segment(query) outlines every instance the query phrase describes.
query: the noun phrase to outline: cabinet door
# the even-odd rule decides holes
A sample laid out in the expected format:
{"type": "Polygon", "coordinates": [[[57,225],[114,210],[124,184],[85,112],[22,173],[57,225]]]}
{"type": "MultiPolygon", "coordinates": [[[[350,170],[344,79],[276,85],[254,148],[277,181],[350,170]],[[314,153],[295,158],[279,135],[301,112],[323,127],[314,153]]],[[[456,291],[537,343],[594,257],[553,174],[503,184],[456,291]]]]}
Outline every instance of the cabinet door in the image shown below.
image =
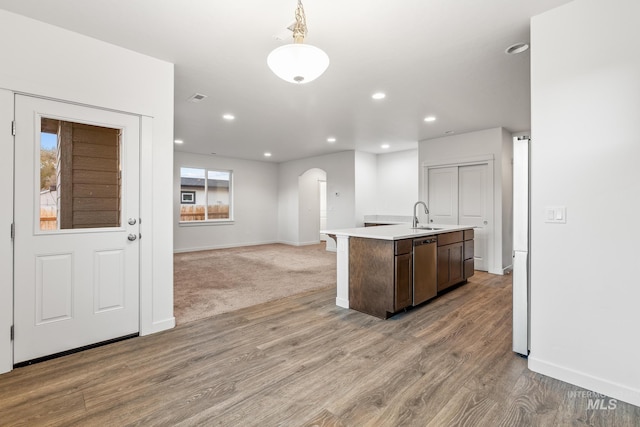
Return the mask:
{"type": "Polygon", "coordinates": [[[394,311],[397,311],[409,306],[412,304],[412,254],[410,253],[395,256],[395,280],[394,311]]]}
{"type": "Polygon", "coordinates": [[[438,292],[464,280],[464,271],[463,260],[464,256],[463,251],[463,243],[461,242],[438,247],[438,271],[437,275],[438,287],[438,292]]]}

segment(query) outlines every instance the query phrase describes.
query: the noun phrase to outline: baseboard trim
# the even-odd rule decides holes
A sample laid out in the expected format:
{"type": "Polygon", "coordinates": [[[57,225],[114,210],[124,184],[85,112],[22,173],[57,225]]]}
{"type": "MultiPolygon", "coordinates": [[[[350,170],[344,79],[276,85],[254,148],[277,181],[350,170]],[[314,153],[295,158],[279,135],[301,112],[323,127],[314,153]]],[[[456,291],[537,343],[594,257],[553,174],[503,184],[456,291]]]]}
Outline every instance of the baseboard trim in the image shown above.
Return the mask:
{"type": "Polygon", "coordinates": [[[291,246],[306,246],[319,244],[324,242],[320,240],[315,241],[302,242],[280,241],[249,242],[243,243],[230,244],[222,245],[217,245],[201,247],[174,249],[174,254],[179,253],[184,253],[211,250],[255,246],[271,244],[283,244],[291,246]]]}
{"type": "Polygon", "coordinates": [[[293,245],[294,246],[303,246],[316,245],[322,243],[322,241],[318,240],[317,241],[299,242],[293,245]]]}
{"type": "Polygon", "coordinates": [[[585,373],[536,358],[534,354],[530,354],[528,358],[528,368],[533,371],[577,386],[616,399],[629,403],[633,405],[640,406],[640,389],[636,389],[585,373]]]}
{"type": "Polygon", "coordinates": [[[263,242],[247,242],[221,245],[217,245],[202,247],[185,248],[179,249],[174,249],[174,253],[182,253],[204,251],[208,250],[223,249],[241,247],[250,246],[254,246],[279,243],[289,244],[290,243],[275,241],[265,241],[263,242]]]}
{"type": "Polygon", "coordinates": [[[349,308],[349,301],[341,298],[336,298],[336,305],[343,308],[349,308]]]}
{"type": "Polygon", "coordinates": [[[166,319],[160,321],[154,322],[147,328],[141,328],[140,335],[141,336],[147,335],[155,333],[174,328],[176,325],[175,316],[170,318],[166,319]]]}

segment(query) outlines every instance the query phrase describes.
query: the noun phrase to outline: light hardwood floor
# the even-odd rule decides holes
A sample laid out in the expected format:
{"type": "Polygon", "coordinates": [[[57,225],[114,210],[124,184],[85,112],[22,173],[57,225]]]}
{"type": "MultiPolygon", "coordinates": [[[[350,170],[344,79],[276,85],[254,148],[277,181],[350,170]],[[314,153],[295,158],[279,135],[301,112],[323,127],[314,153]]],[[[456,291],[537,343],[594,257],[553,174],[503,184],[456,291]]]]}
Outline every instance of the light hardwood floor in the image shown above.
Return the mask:
{"type": "Polygon", "coordinates": [[[459,425],[478,426],[562,426],[577,425],[610,426],[640,426],[640,408],[617,401],[615,409],[588,409],[589,397],[574,395],[585,390],[529,371],[525,360],[511,352],[511,277],[477,273],[468,283],[416,309],[383,320],[335,306],[335,289],[320,290],[190,323],[159,334],[127,340],[15,370],[0,377],[0,425],[121,426],[125,425],[206,426],[437,426],[459,425]]]}

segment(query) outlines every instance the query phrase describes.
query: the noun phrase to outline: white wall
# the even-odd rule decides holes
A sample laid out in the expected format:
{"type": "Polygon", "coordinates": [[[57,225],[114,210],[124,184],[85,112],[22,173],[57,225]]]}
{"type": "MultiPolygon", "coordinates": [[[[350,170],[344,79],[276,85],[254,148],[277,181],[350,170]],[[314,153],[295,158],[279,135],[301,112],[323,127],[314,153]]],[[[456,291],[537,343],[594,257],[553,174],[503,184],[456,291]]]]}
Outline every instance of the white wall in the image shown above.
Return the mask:
{"type": "Polygon", "coordinates": [[[636,274],[640,229],[637,225],[640,208],[640,30],[640,3],[636,0],[576,0],[532,19],[532,156],[531,179],[532,190],[531,239],[531,338],[530,369],[640,406],[640,343],[638,339],[640,288],[636,274]],[[566,224],[544,223],[544,211],[546,206],[566,206],[566,224]]]}
{"type": "MultiPolygon", "coordinates": [[[[168,63],[11,13],[0,10],[0,49],[4,58],[0,72],[0,87],[12,91],[42,96],[141,115],[141,216],[143,220],[140,231],[144,237],[141,241],[141,333],[146,334],[173,327],[175,323],[173,316],[172,210],[172,195],[166,188],[172,188],[173,146],[173,65],[168,63]]],[[[12,294],[12,282],[3,280],[0,284],[2,296],[12,294]]],[[[11,362],[3,352],[0,356],[0,372],[11,368],[11,362]]],[[[0,165],[0,171],[12,170],[6,150],[0,165]]],[[[0,310],[4,313],[13,309],[10,299],[2,299],[0,310]]],[[[5,132],[0,135],[4,148],[12,145],[12,137],[5,132]]],[[[6,221],[7,212],[13,208],[10,203],[4,203],[2,219],[6,221]]],[[[4,343],[9,333],[0,333],[1,349],[6,348],[4,343]]],[[[24,207],[16,206],[16,215],[21,215],[24,207]]],[[[2,113],[13,106],[4,104],[0,109],[2,113]]],[[[8,187],[12,180],[4,180],[8,187]]],[[[0,329],[5,330],[6,324],[1,324],[0,329]]],[[[6,102],[6,96],[0,100],[6,102]]]]}
{"type": "Polygon", "coordinates": [[[506,164],[510,164],[512,156],[511,135],[502,128],[496,128],[480,131],[421,141],[418,149],[420,170],[419,191],[420,197],[424,197],[426,190],[424,184],[426,165],[443,164],[455,164],[479,157],[485,158],[489,157],[493,159],[494,168],[493,173],[494,188],[493,195],[493,248],[489,262],[488,269],[490,273],[500,274],[511,265],[511,230],[506,227],[512,223],[511,187],[503,189],[503,180],[512,180],[512,173],[504,169],[506,164]]]}
{"type": "Polygon", "coordinates": [[[374,154],[355,151],[355,207],[354,216],[355,224],[358,228],[364,226],[364,216],[369,214],[376,213],[377,195],[377,156],[374,154]]]}
{"type": "Polygon", "coordinates": [[[174,156],[173,209],[174,251],[179,252],[272,243],[277,240],[278,165],[273,163],[203,155],[180,152],[175,152],[174,156]],[[179,224],[180,167],[188,167],[233,170],[233,205],[234,219],[233,223],[213,224],[179,224]]]}
{"type": "MultiPolygon", "coordinates": [[[[349,228],[363,225],[364,215],[377,213],[377,206],[382,202],[389,209],[386,214],[409,215],[412,204],[417,200],[418,176],[417,150],[379,155],[350,151],[298,160],[277,164],[176,152],[174,167],[174,192],[179,195],[179,167],[186,166],[234,169],[234,181],[235,225],[178,226],[178,220],[174,220],[175,252],[275,242],[298,245],[317,242],[315,212],[313,216],[305,214],[317,204],[317,179],[327,179],[327,229],[349,228]],[[257,200],[265,209],[263,217],[257,217],[253,214],[257,200]],[[277,212],[277,224],[273,226],[271,214],[277,212]],[[313,181],[313,191],[303,190],[310,185],[309,178],[313,181]],[[247,176],[246,181],[239,180],[241,176],[247,176]],[[273,173],[277,176],[274,183],[273,173]]],[[[177,219],[179,212],[177,194],[174,198],[174,214],[177,219]]],[[[327,242],[328,249],[335,249],[335,242],[331,238],[327,242]]]]}
{"type": "Polygon", "coordinates": [[[503,269],[511,269],[513,260],[513,162],[513,135],[504,129],[502,129],[502,145],[500,162],[501,164],[501,208],[502,212],[501,216],[502,228],[502,265],[503,269]]]}
{"type": "MultiPolygon", "coordinates": [[[[300,244],[298,215],[299,211],[298,178],[306,171],[313,168],[323,169],[326,173],[327,187],[327,228],[332,229],[355,227],[355,151],[345,151],[338,153],[302,159],[279,164],[278,177],[278,241],[289,244],[296,245],[300,244]]],[[[327,242],[327,248],[331,249],[335,248],[335,242],[330,238],[327,242]]]]}
{"type": "Polygon", "coordinates": [[[386,215],[398,215],[411,216],[413,204],[419,200],[419,178],[418,149],[410,150],[385,154],[379,154],[377,157],[377,180],[376,211],[371,214],[386,215]]]}

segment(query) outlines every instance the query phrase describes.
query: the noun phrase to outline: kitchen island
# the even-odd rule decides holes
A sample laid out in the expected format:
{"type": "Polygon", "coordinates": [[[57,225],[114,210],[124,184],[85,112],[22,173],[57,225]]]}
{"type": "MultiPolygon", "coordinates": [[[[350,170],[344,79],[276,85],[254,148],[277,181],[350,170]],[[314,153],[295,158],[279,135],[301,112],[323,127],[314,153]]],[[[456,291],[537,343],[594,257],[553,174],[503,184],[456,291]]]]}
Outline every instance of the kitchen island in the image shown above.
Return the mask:
{"type": "Polygon", "coordinates": [[[409,224],[321,231],[337,241],[337,286],[336,305],[356,310],[385,319],[406,308],[418,305],[434,297],[453,286],[465,282],[474,273],[473,248],[473,228],[469,226],[456,226],[431,224],[413,229],[409,224]]]}

